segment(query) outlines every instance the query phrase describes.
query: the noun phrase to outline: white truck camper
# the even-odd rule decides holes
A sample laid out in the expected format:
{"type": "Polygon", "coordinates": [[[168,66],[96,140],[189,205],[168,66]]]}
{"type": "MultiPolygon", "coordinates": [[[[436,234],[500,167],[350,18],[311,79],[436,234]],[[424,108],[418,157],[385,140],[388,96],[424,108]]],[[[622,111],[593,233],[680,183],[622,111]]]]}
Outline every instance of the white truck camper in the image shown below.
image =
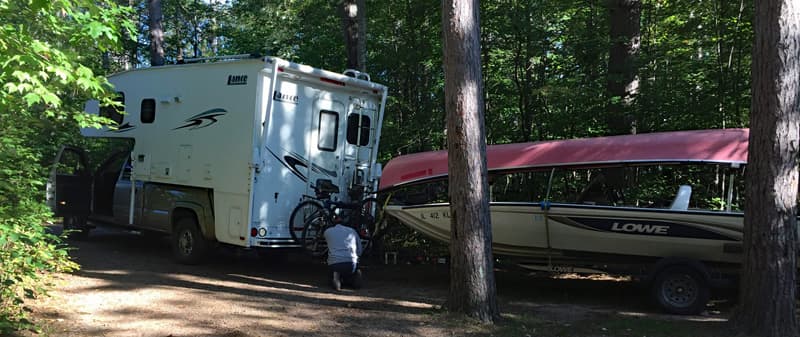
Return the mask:
{"type": "Polygon", "coordinates": [[[83,136],[133,139],[131,152],[111,158],[94,170],[86,169],[85,156],[78,148],[65,147],[56,160],[48,189],[48,200],[56,215],[64,217],[65,226],[85,235],[94,224],[115,225],[137,230],[170,233],[175,256],[182,263],[196,263],[216,243],[248,248],[281,248],[298,246],[289,229],[290,213],[305,195],[312,195],[317,180],[329,180],[341,190],[332,199],[349,202],[352,196],[376,191],[380,169],[376,160],[387,90],[385,86],[371,82],[367,74],[347,70],[343,75],[272,57],[261,58],[239,57],[230,60],[162,66],[122,72],[109,77],[124,106],[124,114],[93,101],[86,103],[86,112],[112,118],[120,125],[116,128],[82,129],[83,136]],[[80,161],[79,168],[66,172],[59,171],[69,151],[80,161]]]}

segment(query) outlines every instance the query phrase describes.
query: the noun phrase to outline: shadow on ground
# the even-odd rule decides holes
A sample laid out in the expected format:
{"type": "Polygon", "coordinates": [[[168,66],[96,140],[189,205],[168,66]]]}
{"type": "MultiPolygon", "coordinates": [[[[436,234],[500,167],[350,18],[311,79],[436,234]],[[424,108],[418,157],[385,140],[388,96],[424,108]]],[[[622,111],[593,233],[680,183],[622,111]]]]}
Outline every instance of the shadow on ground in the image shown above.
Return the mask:
{"type": "MultiPolygon", "coordinates": [[[[346,334],[353,336],[390,336],[455,334],[460,335],[482,335],[480,331],[465,331],[440,320],[441,306],[447,297],[449,272],[447,265],[386,265],[368,262],[364,264],[366,287],[358,291],[335,292],[327,288],[325,264],[298,253],[257,255],[253,252],[234,249],[217,249],[203,265],[189,266],[173,263],[168,238],[156,238],[118,230],[98,229],[85,241],[71,242],[72,256],[83,267],[72,275],[83,281],[60,290],[73,310],[53,309],[44,311],[43,316],[54,321],[67,323],[53,329],[58,336],[102,335],[107,336],[143,335],[198,336],[319,336],[346,334]]],[[[535,316],[553,322],[573,322],[599,315],[653,315],[654,310],[645,299],[643,290],[632,283],[611,280],[561,279],[534,277],[513,269],[496,272],[500,310],[506,314],[535,316]]]]}

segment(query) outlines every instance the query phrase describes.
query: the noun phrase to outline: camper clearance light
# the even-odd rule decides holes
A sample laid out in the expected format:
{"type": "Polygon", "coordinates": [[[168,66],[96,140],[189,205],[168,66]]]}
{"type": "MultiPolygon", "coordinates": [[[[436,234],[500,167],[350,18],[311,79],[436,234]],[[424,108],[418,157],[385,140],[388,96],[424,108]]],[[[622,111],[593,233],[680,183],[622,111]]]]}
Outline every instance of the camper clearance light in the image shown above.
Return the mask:
{"type": "Polygon", "coordinates": [[[332,79],[322,77],[321,76],[320,81],[337,85],[341,86],[345,86],[345,84],[344,82],[332,79]]]}

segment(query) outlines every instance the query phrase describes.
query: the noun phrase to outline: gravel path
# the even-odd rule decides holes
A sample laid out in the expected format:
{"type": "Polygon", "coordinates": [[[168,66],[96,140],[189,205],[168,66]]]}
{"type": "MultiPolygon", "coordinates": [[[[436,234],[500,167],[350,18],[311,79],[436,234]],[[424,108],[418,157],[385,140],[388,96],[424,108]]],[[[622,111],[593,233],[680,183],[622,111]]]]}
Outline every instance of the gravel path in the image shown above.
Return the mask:
{"type": "MultiPolygon", "coordinates": [[[[327,288],[324,265],[299,255],[274,262],[254,255],[221,250],[205,264],[197,266],[180,265],[173,262],[167,240],[150,238],[124,231],[96,230],[87,241],[74,243],[73,257],[83,267],[79,272],[59,275],[58,286],[50,298],[40,299],[34,306],[34,314],[45,327],[44,334],[52,336],[220,336],[239,337],[262,336],[439,336],[483,334],[479,326],[455,322],[439,310],[447,295],[447,267],[443,265],[365,265],[366,286],[363,290],[335,292],[327,288]]],[[[574,280],[541,280],[514,273],[498,273],[497,279],[501,310],[507,315],[534,314],[541,318],[562,321],[579,320],[597,312],[646,312],[653,309],[647,307],[635,287],[625,282],[574,280]]]]}

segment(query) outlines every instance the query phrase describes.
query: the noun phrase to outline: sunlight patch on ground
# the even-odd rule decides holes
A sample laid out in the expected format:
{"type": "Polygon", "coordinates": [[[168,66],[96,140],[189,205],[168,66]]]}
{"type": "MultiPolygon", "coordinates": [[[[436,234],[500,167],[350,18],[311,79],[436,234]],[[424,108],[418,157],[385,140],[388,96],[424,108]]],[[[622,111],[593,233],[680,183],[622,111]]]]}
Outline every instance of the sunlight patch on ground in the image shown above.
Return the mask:
{"type": "Polygon", "coordinates": [[[122,276],[131,275],[130,271],[124,270],[99,270],[85,269],[81,269],[82,271],[87,272],[94,274],[98,274],[113,275],[122,276]]]}
{"type": "Polygon", "coordinates": [[[718,316],[684,316],[678,315],[658,314],[638,312],[619,311],[615,313],[620,316],[633,317],[643,317],[663,319],[672,320],[689,321],[698,322],[726,322],[729,320],[727,318],[718,316]]]}
{"type": "Polygon", "coordinates": [[[228,274],[228,275],[251,280],[256,281],[267,282],[276,284],[292,286],[296,287],[312,289],[318,288],[315,286],[304,284],[289,282],[275,280],[258,277],[251,276],[247,275],[235,274],[228,274]]]}
{"type": "MultiPolygon", "coordinates": [[[[287,313],[292,308],[262,301],[254,301],[246,295],[227,296],[223,299],[212,291],[204,289],[188,289],[180,286],[160,285],[114,291],[87,291],[86,289],[115,285],[114,282],[101,281],[87,278],[86,282],[76,282],[82,286],[68,289],[60,289],[53,292],[54,298],[48,303],[52,310],[60,311],[59,307],[73,308],[73,312],[64,312],[58,320],[69,320],[76,322],[94,332],[109,337],[138,335],[169,336],[180,330],[182,336],[209,336],[218,334],[221,327],[230,328],[240,327],[227,325],[225,317],[220,317],[218,313],[219,309],[233,315],[253,318],[261,327],[271,326],[278,330],[290,320],[293,327],[311,331],[324,331],[325,328],[319,321],[299,318],[287,313]]],[[[203,284],[190,277],[179,275],[171,278],[179,279],[196,284],[203,284]]],[[[243,287],[241,283],[231,283],[230,286],[243,287]]]]}
{"type": "MultiPolygon", "coordinates": [[[[244,285],[238,282],[225,281],[212,283],[196,277],[183,275],[172,275],[171,278],[199,284],[206,284],[212,286],[219,286],[232,287],[257,291],[265,291],[280,294],[313,298],[323,300],[332,300],[357,304],[369,303],[386,304],[403,307],[411,309],[430,309],[435,307],[435,304],[410,301],[406,300],[399,300],[370,296],[351,295],[346,293],[338,293],[318,292],[319,287],[306,284],[292,283],[276,281],[269,279],[259,279],[265,284],[261,285],[248,284],[244,285]],[[283,286],[290,286],[308,289],[308,291],[271,286],[267,284],[277,284],[283,286]]],[[[258,280],[259,278],[249,277],[247,278],[258,280]]]]}
{"type": "Polygon", "coordinates": [[[608,274],[589,274],[567,273],[552,275],[551,278],[556,279],[569,279],[592,280],[612,281],[619,282],[628,282],[633,280],[630,276],[616,276],[608,274]]]}

